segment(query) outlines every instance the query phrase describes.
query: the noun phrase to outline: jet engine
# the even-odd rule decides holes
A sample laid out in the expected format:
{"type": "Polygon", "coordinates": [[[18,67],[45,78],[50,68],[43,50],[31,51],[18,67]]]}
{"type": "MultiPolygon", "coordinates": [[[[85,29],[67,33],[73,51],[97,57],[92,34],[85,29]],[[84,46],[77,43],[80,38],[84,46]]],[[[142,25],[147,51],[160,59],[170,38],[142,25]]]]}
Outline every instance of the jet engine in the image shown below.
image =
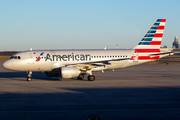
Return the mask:
{"type": "Polygon", "coordinates": [[[62,67],[60,68],[60,72],[61,76],[60,74],[61,78],[74,78],[78,77],[81,72],[78,68],[72,67],[62,67]]]}
{"type": "Polygon", "coordinates": [[[78,77],[81,72],[78,68],[72,67],[62,67],[58,69],[53,69],[53,70],[49,72],[45,72],[48,77],[53,77],[60,76],[62,78],[74,78],[78,77]]]}

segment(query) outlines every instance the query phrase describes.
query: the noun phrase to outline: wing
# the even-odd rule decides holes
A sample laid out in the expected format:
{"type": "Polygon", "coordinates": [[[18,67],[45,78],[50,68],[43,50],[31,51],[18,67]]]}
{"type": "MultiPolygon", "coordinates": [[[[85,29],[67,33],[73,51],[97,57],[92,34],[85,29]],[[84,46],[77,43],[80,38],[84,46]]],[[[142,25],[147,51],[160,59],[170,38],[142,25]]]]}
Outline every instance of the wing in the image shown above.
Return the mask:
{"type": "Polygon", "coordinates": [[[122,61],[132,59],[130,58],[123,58],[121,59],[116,59],[108,60],[96,61],[86,62],[75,64],[69,64],[64,66],[69,67],[78,67],[80,70],[85,71],[90,70],[96,67],[102,67],[102,69],[105,69],[106,68],[105,65],[109,65],[114,62],[118,61],[122,61]]]}

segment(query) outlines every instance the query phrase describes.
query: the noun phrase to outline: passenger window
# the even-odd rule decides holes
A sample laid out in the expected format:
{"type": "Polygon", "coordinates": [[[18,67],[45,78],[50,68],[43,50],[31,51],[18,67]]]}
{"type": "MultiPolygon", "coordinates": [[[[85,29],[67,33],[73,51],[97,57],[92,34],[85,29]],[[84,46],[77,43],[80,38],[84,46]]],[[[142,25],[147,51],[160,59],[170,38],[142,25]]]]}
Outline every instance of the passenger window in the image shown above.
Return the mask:
{"type": "Polygon", "coordinates": [[[101,58],[101,56],[98,57],[101,58]]]}

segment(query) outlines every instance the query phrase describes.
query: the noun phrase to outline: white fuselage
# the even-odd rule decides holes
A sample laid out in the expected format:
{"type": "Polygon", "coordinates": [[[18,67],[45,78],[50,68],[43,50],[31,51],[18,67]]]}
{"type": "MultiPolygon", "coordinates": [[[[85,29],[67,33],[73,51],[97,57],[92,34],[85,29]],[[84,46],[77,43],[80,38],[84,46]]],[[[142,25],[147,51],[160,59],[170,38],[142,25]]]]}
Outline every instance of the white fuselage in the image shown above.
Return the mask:
{"type": "MultiPolygon", "coordinates": [[[[131,66],[141,64],[145,62],[151,61],[156,59],[144,60],[138,60],[138,57],[131,60],[132,56],[139,56],[143,54],[140,54],[134,53],[134,49],[120,50],[116,49],[118,50],[57,50],[31,51],[26,51],[15,54],[16,58],[10,59],[4,62],[3,65],[6,69],[8,69],[16,71],[31,71],[35,72],[42,71],[51,71],[55,68],[59,68],[65,66],[77,65],[86,64],[90,64],[96,62],[96,66],[100,61],[99,65],[102,65],[103,60],[104,61],[110,61],[107,63],[103,64],[104,68],[98,67],[96,67],[92,68],[92,71],[95,71],[109,69],[117,69],[131,66]],[[116,61],[113,60],[118,60],[116,61]]],[[[146,52],[146,56],[148,55],[146,52]]]]}

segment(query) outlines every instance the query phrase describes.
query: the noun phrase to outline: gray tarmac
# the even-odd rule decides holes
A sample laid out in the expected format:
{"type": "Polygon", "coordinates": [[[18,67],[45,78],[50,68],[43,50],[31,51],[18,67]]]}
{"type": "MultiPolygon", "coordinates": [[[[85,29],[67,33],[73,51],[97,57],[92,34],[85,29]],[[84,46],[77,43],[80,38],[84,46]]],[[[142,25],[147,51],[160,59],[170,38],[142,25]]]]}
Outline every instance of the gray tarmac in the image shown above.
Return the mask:
{"type": "Polygon", "coordinates": [[[94,115],[98,116],[102,120],[129,120],[133,119],[146,120],[158,119],[163,120],[180,120],[180,65],[141,65],[112,71],[98,72],[93,73],[96,77],[96,81],[87,81],[87,77],[83,80],[71,79],[61,79],[57,77],[53,78],[48,77],[43,73],[33,73],[33,80],[30,82],[26,82],[27,72],[16,72],[5,70],[0,62],[0,120],[38,120],[42,119],[45,120],[86,120],[89,116],[94,115]]]}

